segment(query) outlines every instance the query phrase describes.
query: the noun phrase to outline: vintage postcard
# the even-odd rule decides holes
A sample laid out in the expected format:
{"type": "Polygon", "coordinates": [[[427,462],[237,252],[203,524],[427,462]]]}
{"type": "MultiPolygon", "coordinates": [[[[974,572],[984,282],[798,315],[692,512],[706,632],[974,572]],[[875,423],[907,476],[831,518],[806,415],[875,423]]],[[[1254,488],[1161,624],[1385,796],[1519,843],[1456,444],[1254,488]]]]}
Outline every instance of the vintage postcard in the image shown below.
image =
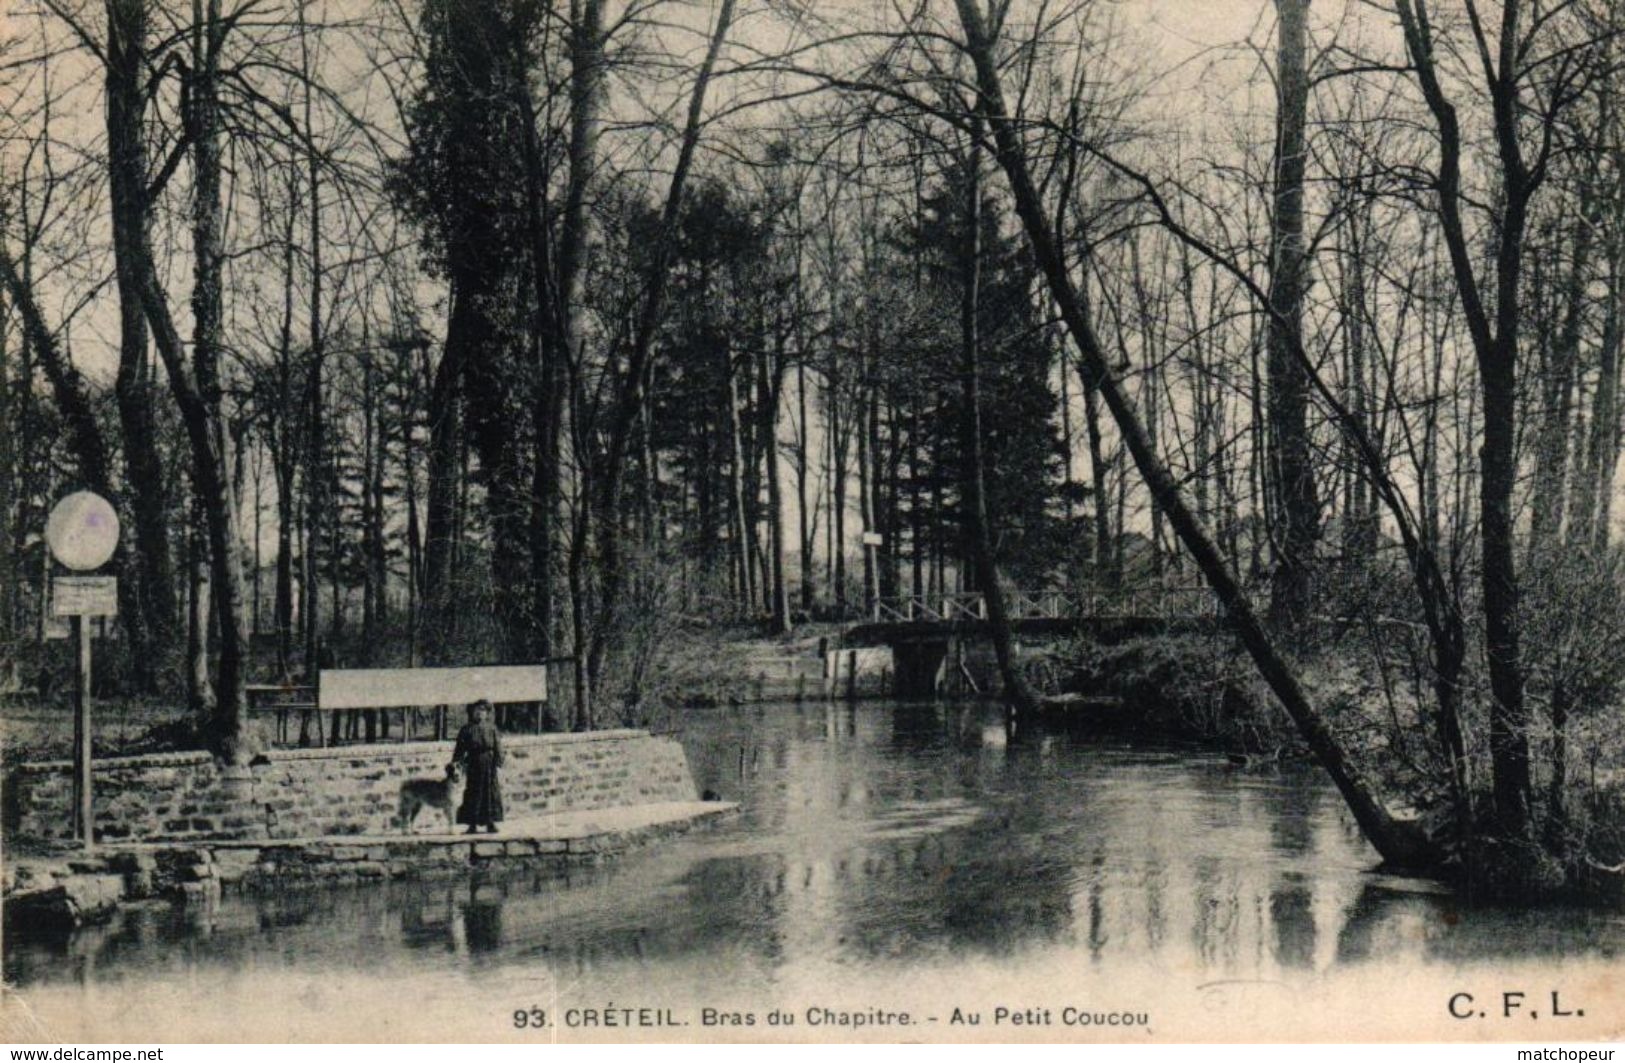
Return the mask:
{"type": "Polygon", "coordinates": [[[15,1045],[334,1042],[1507,1042],[1585,1047],[1625,1035],[1625,567],[1619,473],[1625,297],[1625,10],[1614,0],[16,0],[0,12],[0,1034],[15,1045]]]}

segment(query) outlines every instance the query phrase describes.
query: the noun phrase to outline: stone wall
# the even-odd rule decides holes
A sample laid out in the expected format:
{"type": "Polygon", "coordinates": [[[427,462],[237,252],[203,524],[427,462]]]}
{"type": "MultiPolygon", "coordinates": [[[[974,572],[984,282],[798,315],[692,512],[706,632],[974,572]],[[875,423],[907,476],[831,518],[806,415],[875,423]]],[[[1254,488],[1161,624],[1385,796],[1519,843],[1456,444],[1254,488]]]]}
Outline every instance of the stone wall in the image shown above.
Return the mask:
{"type": "MultiPolygon", "coordinates": [[[[108,840],[265,839],[398,833],[401,789],[408,780],[441,778],[453,745],[444,742],[272,751],[249,767],[221,767],[206,753],[181,753],[101,760],[95,764],[94,799],[97,838],[108,840]]],[[[503,736],[505,762],[501,775],[506,814],[511,820],[553,811],[594,809],[697,799],[683,750],[676,740],[639,731],[617,730],[574,734],[503,736]]],[[[71,766],[66,762],[24,763],[6,783],[14,789],[20,837],[63,838],[70,836],[71,766]]]]}

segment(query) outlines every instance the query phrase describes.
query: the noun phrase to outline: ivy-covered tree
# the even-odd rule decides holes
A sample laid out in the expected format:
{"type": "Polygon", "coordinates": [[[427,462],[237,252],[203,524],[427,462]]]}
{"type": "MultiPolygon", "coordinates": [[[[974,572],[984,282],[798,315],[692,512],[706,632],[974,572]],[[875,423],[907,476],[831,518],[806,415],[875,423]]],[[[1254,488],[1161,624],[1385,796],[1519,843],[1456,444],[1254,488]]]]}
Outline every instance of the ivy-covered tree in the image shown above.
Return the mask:
{"type": "Polygon", "coordinates": [[[526,328],[533,285],[527,266],[530,237],[524,148],[530,124],[523,105],[530,63],[528,49],[544,11],[529,0],[471,4],[453,0],[432,0],[424,6],[420,26],[427,48],[422,79],[405,114],[410,151],[394,168],[390,189],[421,231],[427,263],[450,287],[450,312],[432,409],[425,603],[429,611],[430,655],[446,655],[444,620],[450,610],[454,483],[464,433],[479,461],[476,475],[486,493],[496,618],[508,659],[529,660],[537,629],[531,606],[531,451],[529,440],[535,368],[528,352],[526,328]]]}

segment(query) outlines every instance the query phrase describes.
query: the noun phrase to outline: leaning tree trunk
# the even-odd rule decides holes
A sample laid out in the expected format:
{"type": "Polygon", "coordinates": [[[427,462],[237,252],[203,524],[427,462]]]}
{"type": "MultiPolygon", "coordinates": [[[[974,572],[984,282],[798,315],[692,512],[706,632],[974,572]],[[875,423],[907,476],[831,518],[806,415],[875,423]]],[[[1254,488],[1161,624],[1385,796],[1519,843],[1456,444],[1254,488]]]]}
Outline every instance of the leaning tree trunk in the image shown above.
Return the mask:
{"type": "Polygon", "coordinates": [[[62,350],[41,312],[31,285],[22,275],[6,247],[0,243],[0,282],[9,293],[15,308],[22,320],[24,334],[45,372],[67,431],[68,447],[84,485],[99,494],[112,497],[110,474],[111,460],[105,439],[97,422],[83,377],[62,350]]]}
{"type": "Polygon", "coordinates": [[[1008,179],[1029,244],[1083,361],[1152,495],[1211,586],[1262,675],[1341,794],[1364,834],[1386,861],[1402,866],[1432,866],[1444,857],[1415,822],[1397,818],[1387,810],[1345,752],[1300,683],[1294,669],[1279,652],[1203,526],[1190,511],[1174,479],[1151,447],[1120,382],[1115,378],[1051,233],[1015,126],[1006,108],[992,44],[975,0],[956,0],[980,90],[980,107],[992,127],[997,158],[1008,179]]]}

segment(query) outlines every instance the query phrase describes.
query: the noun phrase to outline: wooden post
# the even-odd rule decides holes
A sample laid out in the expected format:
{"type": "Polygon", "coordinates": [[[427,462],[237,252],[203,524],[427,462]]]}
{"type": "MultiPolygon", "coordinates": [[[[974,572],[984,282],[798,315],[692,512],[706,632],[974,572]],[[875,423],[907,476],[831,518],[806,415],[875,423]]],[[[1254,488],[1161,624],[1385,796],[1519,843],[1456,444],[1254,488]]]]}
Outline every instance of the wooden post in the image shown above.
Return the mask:
{"type": "Polygon", "coordinates": [[[75,661],[74,692],[74,764],[73,787],[74,836],[87,851],[94,847],[92,800],[92,731],[90,715],[91,685],[91,644],[86,615],[76,614],[71,617],[73,652],[75,661]]]}
{"type": "MultiPolygon", "coordinates": [[[[318,732],[320,737],[319,746],[324,748],[334,743],[330,738],[328,729],[324,722],[322,704],[321,681],[321,671],[318,667],[315,672],[314,691],[315,716],[318,732]]],[[[334,717],[336,721],[337,715],[335,711],[334,717]]]]}

